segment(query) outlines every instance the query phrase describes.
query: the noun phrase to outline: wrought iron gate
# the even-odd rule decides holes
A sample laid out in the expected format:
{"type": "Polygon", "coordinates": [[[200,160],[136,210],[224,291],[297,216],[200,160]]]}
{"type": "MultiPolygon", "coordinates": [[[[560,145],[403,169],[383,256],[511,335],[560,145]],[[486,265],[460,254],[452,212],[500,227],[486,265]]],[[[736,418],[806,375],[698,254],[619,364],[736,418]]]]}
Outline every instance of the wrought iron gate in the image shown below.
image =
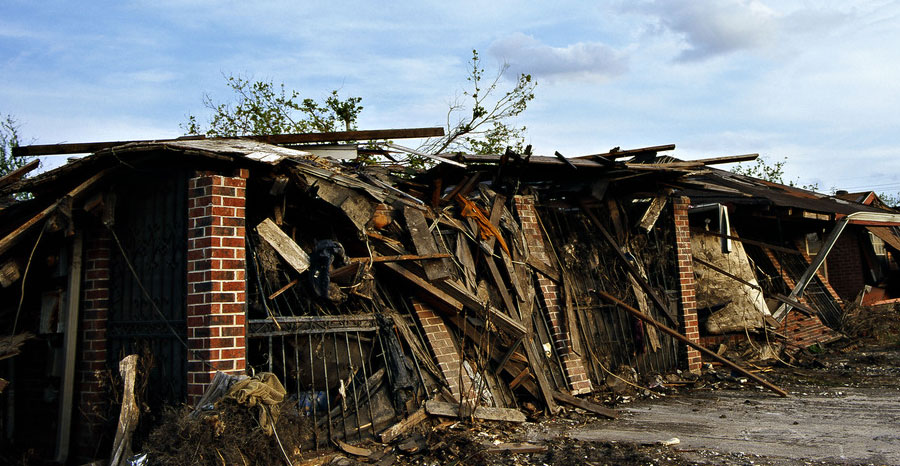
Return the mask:
{"type": "Polygon", "coordinates": [[[122,183],[117,191],[115,230],[140,282],[135,277],[115,243],[111,256],[110,305],[107,331],[109,364],[113,369],[124,355],[135,353],[152,358],[147,399],[151,406],[167,402],[181,402],[186,395],[186,349],[174,332],[183,338],[186,334],[187,174],[186,170],[180,169],[175,171],[143,173],[126,183],[122,183]],[[141,291],[142,284],[165,317],[160,316],[141,291]]]}

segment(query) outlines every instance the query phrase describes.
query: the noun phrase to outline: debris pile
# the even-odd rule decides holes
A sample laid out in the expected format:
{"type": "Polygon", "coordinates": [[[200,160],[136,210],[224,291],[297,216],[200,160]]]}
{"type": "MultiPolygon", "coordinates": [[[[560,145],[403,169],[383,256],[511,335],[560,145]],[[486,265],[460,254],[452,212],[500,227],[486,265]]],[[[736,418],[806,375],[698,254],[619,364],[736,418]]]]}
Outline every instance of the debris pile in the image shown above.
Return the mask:
{"type": "MultiPolygon", "coordinates": [[[[866,233],[864,222],[900,223],[896,215],[873,206],[857,206],[710,168],[717,164],[754,159],[756,154],[686,161],[659,155],[675,145],[649,147],[570,158],[508,151],[501,155],[423,155],[394,144],[350,145],[374,164],[316,156],[316,148],[296,144],[328,141],[325,135],[286,135],[264,139],[188,139],[93,145],[94,154],[33,178],[0,182],[0,196],[30,191],[32,199],[1,209],[0,255],[4,302],[19,303],[15,289],[24,290],[16,349],[0,351],[0,358],[15,353],[17,393],[25,393],[43,358],[59,359],[51,383],[59,396],[39,407],[25,406],[5,418],[20,420],[37,411],[67,427],[85,404],[104,402],[91,377],[129,353],[150,352],[156,361],[149,373],[147,410],[189,400],[194,414],[170,412],[164,426],[149,437],[147,451],[169,464],[197,461],[217,463],[297,461],[303,455],[366,447],[376,457],[386,444],[407,454],[421,448],[416,428],[462,419],[516,424],[569,407],[614,420],[618,413],[604,401],[694,384],[705,361],[727,376],[787,394],[757,374],[723,356],[742,339],[766,350],[736,356],[778,360],[783,348],[800,349],[838,339],[846,305],[821,269],[828,251],[842,249],[841,232],[866,233]],[[436,165],[421,170],[396,162],[402,151],[429,158],[436,165]],[[249,374],[241,399],[230,402],[231,378],[249,374]],[[177,431],[178,445],[163,440],[177,431]]],[[[429,131],[343,133],[334,141],[428,136],[429,131]]],[[[890,276],[890,255],[871,260],[869,272],[890,276]]],[[[69,433],[63,427],[55,446],[67,455],[69,433]]],[[[891,252],[893,230],[877,230],[891,252]]],[[[0,317],[19,319],[18,309],[3,308],[0,317]]],[[[95,445],[100,434],[84,428],[85,436],[95,445]]]]}

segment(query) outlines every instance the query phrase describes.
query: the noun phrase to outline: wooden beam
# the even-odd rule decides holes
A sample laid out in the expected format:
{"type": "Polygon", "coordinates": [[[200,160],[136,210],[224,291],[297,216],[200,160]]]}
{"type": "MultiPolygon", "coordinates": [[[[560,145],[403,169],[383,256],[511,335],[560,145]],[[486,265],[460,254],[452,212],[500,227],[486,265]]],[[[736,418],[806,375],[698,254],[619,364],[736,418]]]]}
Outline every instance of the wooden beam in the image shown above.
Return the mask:
{"type": "Polygon", "coordinates": [[[458,313],[464,308],[462,303],[422,278],[396,263],[390,262],[382,262],[381,265],[409,283],[415,286],[418,290],[422,292],[422,298],[439,309],[458,313]]]}
{"type": "Polygon", "coordinates": [[[559,152],[555,150],[554,154],[558,159],[562,161],[569,167],[574,170],[577,170],[577,167],[569,160],[559,152]]]}
{"type": "Polygon", "coordinates": [[[569,394],[557,391],[553,393],[554,398],[558,401],[600,415],[609,419],[618,419],[618,411],[578,398],[569,394]]]}
{"type": "Polygon", "coordinates": [[[519,338],[525,335],[527,331],[525,327],[513,318],[497,309],[487,303],[483,303],[457,282],[453,280],[447,280],[437,285],[437,288],[460,302],[467,308],[472,310],[515,338],[519,338]]]}
{"type": "Polygon", "coordinates": [[[419,424],[428,418],[424,408],[419,408],[419,409],[406,418],[394,425],[390,427],[381,434],[381,443],[389,443],[412,427],[419,424]]]}
{"type": "Polygon", "coordinates": [[[653,228],[661,213],[666,204],[667,198],[666,194],[662,194],[657,196],[652,200],[650,205],[642,217],[639,222],[639,227],[648,232],[653,228]]]}
{"type": "Polygon", "coordinates": [[[755,153],[754,154],[750,154],[727,156],[711,158],[707,158],[687,161],[690,162],[696,162],[701,163],[706,166],[710,165],[743,162],[756,160],[760,155],[755,153]]]}
{"type": "Polygon", "coordinates": [[[310,267],[309,255],[304,251],[270,219],[268,218],[259,223],[255,228],[260,237],[276,250],[287,263],[299,273],[303,273],[310,267]]]}
{"type": "Polygon", "coordinates": [[[73,198],[77,197],[92,186],[95,183],[112,171],[112,169],[105,169],[86,180],[72,190],[65,196],[52,204],[18,227],[1,240],[0,238],[0,257],[4,254],[13,246],[18,243],[22,236],[33,229],[38,223],[46,218],[56,210],[63,202],[66,197],[73,198]]]}
{"type": "Polygon", "coordinates": [[[68,457],[71,433],[74,392],[78,334],[78,327],[81,292],[83,240],[82,234],[79,230],[73,239],[71,261],[68,272],[68,284],[66,294],[66,308],[64,334],[64,365],[60,398],[60,405],[57,441],[57,461],[64,464],[68,457]]]}
{"type": "Polygon", "coordinates": [[[736,371],[741,373],[752,379],[761,385],[773,391],[783,397],[790,396],[787,392],[768,381],[740,366],[697,343],[689,339],[680,333],[656,321],[650,317],[613,296],[601,290],[596,290],[596,293],[608,301],[617,305],[636,317],[659,329],[680,341],[736,371]]]}
{"type": "Polygon", "coordinates": [[[660,152],[674,150],[676,146],[672,143],[667,145],[651,146],[648,147],[624,150],[611,151],[606,153],[586,155],[584,156],[574,157],[577,159],[582,159],[600,157],[608,159],[612,159],[632,156],[645,153],[654,152],[660,152]]]}
{"type": "Polygon", "coordinates": [[[549,451],[547,445],[536,445],[528,443],[501,443],[487,447],[484,451],[484,453],[503,453],[508,452],[514,454],[541,453],[549,451]]]}
{"type": "MultiPolygon", "coordinates": [[[[432,233],[429,229],[428,224],[422,211],[406,205],[403,210],[403,214],[405,218],[408,231],[413,243],[416,252],[420,255],[433,255],[439,253],[438,246],[432,233]]],[[[433,282],[448,279],[451,275],[450,265],[444,260],[427,260],[422,263],[427,279],[433,282]]]]}
{"type": "MultiPolygon", "coordinates": [[[[348,141],[437,137],[445,135],[442,127],[427,127],[421,128],[366,130],[319,133],[304,133],[214,138],[208,140],[223,140],[248,139],[275,145],[348,141]]],[[[172,139],[74,143],[20,146],[13,149],[13,155],[18,157],[27,156],[91,153],[110,148],[132,143],[162,144],[187,139],[207,139],[202,137],[172,139]]]]}
{"type": "MultiPolygon", "coordinates": [[[[516,409],[504,408],[493,408],[481,406],[477,406],[471,414],[475,419],[519,423],[526,421],[525,415],[520,411],[516,409]]],[[[425,404],[426,413],[437,416],[455,418],[464,417],[467,415],[464,405],[462,414],[460,411],[460,405],[433,400],[428,400],[425,404]]]]}
{"type": "Polygon", "coordinates": [[[21,179],[24,175],[37,168],[41,160],[35,159],[23,166],[6,174],[0,178],[0,188],[5,187],[21,179]]]}

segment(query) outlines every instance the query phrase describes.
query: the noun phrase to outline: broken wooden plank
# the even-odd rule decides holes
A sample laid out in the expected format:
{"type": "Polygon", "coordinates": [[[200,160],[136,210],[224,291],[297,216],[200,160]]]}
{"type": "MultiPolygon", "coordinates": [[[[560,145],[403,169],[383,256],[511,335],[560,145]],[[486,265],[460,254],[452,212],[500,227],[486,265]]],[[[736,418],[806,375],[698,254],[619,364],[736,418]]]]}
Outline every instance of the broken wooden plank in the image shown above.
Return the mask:
{"type": "Polygon", "coordinates": [[[528,443],[501,443],[487,447],[484,451],[484,453],[504,453],[506,452],[516,454],[541,453],[548,451],[548,447],[544,445],[536,445],[528,443]]]}
{"type": "Polygon", "coordinates": [[[394,245],[401,245],[401,242],[392,238],[385,236],[375,232],[367,231],[366,234],[369,238],[377,239],[386,243],[394,245]]]}
{"type": "Polygon", "coordinates": [[[561,281],[561,277],[559,273],[554,269],[550,266],[544,262],[531,255],[526,259],[525,263],[530,267],[539,272],[548,278],[558,283],[562,282],[561,281]]]}
{"type": "Polygon", "coordinates": [[[109,463],[110,466],[128,465],[128,460],[132,455],[132,434],[137,427],[140,411],[135,399],[135,384],[137,369],[138,356],[133,354],[125,357],[119,364],[119,371],[124,383],[122,404],[112,452],[109,463]]]}
{"type": "Polygon", "coordinates": [[[541,395],[545,403],[546,408],[551,414],[555,414],[559,412],[560,408],[556,403],[552,395],[553,391],[546,376],[542,362],[543,353],[538,351],[535,347],[530,335],[522,341],[528,359],[528,363],[531,368],[539,387],[541,395]]]}
{"type": "MultiPolygon", "coordinates": [[[[521,423],[526,421],[525,415],[520,411],[516,409],[506,408],[491,408],[482,406],[478,406],[471,414],[475,419],[484,420],[521,423]]],[[[435,400],[428,400],[425,404],[425,409],[428,414],[444,417],[458,418],[461,417],[460,408],[461,405],[442,402],[435,400]]],[[[465,412],[461,415],[465,416],[465,412]]]]}
{"type": "Polygon", "coordinates": [[[706,166],[710,165],[743,162],[756,160],[759,156],[759,154],[754,153],[752,154],[737,155],[691,160],[687,162],[696,162],[701,163],[706,166]]]}
{"type": "MultiPolygon", "coordinates": [[[[407,261],[420,260],[427,261],[437,259],[445,259],[451,257],[451,255],[446,253],[434,253],[430,254],[409,254],[386,256],[373,256],[372,261],[376,263],[385,262],[392,262],[407,261]]],[[[367,260],[369,258],[363,258],[367,260]]]]}
{"type": "Polygon", "coordinates": [[[520,384],[531,374],[530,370],[527,365],[510,383],[509,386],[512,389],[514,389],[520,384]]]}
{"type": "Polygon", "coordinates": [[[689,339],[680,333],[658,322],[615,297],[601,290],[596,290],[596,293],[608,301],[616,304],[621,308],[638,318],[652,325],[680,341],[736,371],[741,373],[752,379],[761,385],[773,391],[783,397],[789,396],[788,393],[770,382],[762,378],[748,370],[719,355],[703,346],[689,339]]]}
{"type": "Polygon", "coordinates": [[[369,457],[373,452],[367,449],[350,445],[340,440],[336,440],[338,447],[344,452],[351,455],[363,457],[369,457]]]}
{"type": "Polygon", "coordinates": [[[556,391],[553,394],[555,400],[600,415],[609,419],[618,419],[618,412],[613,409],[607,408],[601,405],[584,400],[563,392],[556,391]]]}
{"type": "Polygon", "coordinates": [[[650,232],[654,226],[666,204],[667,198],[666,194],[660,194],[653,199],[647,210],[639,221],[639,227],[648,232],[650,232]]]}
{"type": "Polygon", "coordinates": [[[559,152],[555,150],[554,154],[558,159],[562,161],[570,168],[577,171],[577,167],[573,164],[573,162],[568,159],[559,152]]]}
{"type": "MultiPolygon", "coordinates": [[[[429,229],[424,214],[419,210],[408,206],[403,209],[403,213],[406,220],[407,229],[412,240],[415,251],[420,255],[429,255],[438,254],[440,251],[433,235],[429,229]]],[[[451,269],[445,261],[441,260],[426,260],[423,265],[428,280],[433,282],[448,279],[451,275],[451,269]]]]}
{"type": "Polygon", "coordinates": [[[406,418],[382,432],[380,438],[382,443],[389,443],[413,426],[422,422],[428,418],[424,408],[419,408],[419,409],[406,418]]]}
{"type": "Polygon", "coordinates": [[[294,286],[299,283],[299,279],[294,279],[290,282],[268,296],[268,300],[272,300],[279,296],[294,286]]]}
{"type": "Polygon", "coordinates": [[[466,307],[474,311],[479,315],[492,323],[500,329],[508,333],[515,338],[521,338],[527,331],[525,327],[515,319],[495,308],[487,303],[480,302],[477,297],[473,295],[457,282],[453,280],[447,280],[436,286],[446,293],[460,302],[466,307]]]}
{"type": "Polygon", "coordinates": [[[1,189],[21,179],[25,175],[38,167],[41,160],[35,159],[21,167],[14,170],[1,177],[0,178],[0,189],[1,189]]]}
{"type": "Polygon", "coordinates": [[[416,287],[421,293],[422,299],[433,305],[439,310],[454,312],[458,312],[462,310],[464,306],[461,302],[456,299],[422,278],[396,263],[392,262],[384,262],[379,264],[394,273],[416,287]]]}
{"type": "Polygon", "coordinates": [[[293,269],[302,274],[310,267],[309,255],[304,251],[285,233],[272,220],[267,218],[256,226],[256,230],[260,237],[276,250],[293,269]]]}

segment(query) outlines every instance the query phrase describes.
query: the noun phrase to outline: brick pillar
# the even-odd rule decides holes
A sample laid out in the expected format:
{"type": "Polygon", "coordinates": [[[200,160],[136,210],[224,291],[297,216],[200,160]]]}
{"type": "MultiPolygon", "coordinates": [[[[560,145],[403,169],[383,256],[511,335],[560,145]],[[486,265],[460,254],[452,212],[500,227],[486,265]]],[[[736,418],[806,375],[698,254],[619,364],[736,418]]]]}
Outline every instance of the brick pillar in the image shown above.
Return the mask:
{"type": "MultiPolygon", "coordinates": [[[[560,291],[557,284],[542,274],[536,274],[539,287],[539,295],[542,307],[548,319],[556,352],[561,356],[572,394],[580,394],[592,392],[592,385],[580,357],[572,351],[567,327],[563,321],[563,312],[560,305],[560,291]]],[[[516,207],[530,255],[547,264],[551,264],[545,245],[542,232],[537,219],[533,196],[514,196],[516,207]]]]}
{"type": "Polygon", "coordinates": [[[75,455],[91,457],[94,453],[101,435],[106,413],[107,394],[101,385],[102,373],[107,367],[106,340],[107,320],[109,305],[110,260],[112,241],[107,230],[102,227],[86,241],[84,250],[81,312],[79,325],[80,331],[79,353],[80,361],[77,368],[77,403],[73,444],[75,455]]]}
{"type": "Polygon", "coordinates": [[[436,358],[438,365],[448,384],[450,392],[459,399],[461,395],[460,383],[462,379],[460,375],[460,357],[457,349],[443,319],[428,305],[412,297],[413,308],[422,327],[428,344],[436,358]]]}
{"type": "MultiPolygon", "coordinates": [[[[693,342],[699,343],[699,329],[696,308],[695,285],[691,244],[691,239],[688,215],[690,200],[686,195],[674,199],[673,203],[676,243],[677,262],[683,326],[682,330],[684,335],[693,342]]],[[[692,347],[687,347],[687,367],[690,372],[699,373],[702,366],[700,352],[692,347]]]]}
{"type": "Polygon", "coordinates": [[[198,172],[189,180],[188,211],[187,341],[190,350],[188,356],[188,403],[196,403],[217,370],[232,374],[242,374],[246,367],[245,211],[247,169],[240,169],[231,177],[211,172],[198,172]]]}

